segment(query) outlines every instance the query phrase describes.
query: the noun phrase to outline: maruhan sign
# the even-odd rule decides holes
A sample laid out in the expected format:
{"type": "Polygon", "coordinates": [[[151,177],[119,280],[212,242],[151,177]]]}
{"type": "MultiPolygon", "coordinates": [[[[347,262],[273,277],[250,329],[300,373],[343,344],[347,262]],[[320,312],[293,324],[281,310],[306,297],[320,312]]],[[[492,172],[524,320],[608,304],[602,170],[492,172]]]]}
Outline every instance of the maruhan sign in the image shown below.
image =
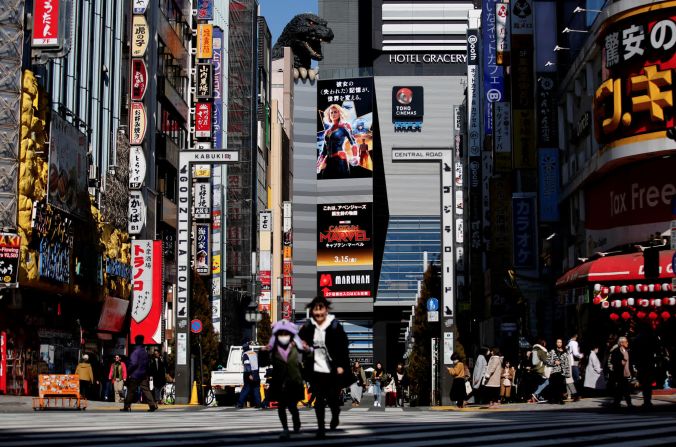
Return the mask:
{"type": "Polygon", "coordinates": [[[397,149],[392,149],[392,161],[437,161],[443,158],[448,151],[444,150],[419,150],[397,149]]]}
{"type": "Polygon", "coordinates": [[[439,54],[435,53],[393,53],[389,55],[389,63],[392,64],[465,64],[467,61],[467,55],[463,53],[443,53],[439,54]]]}

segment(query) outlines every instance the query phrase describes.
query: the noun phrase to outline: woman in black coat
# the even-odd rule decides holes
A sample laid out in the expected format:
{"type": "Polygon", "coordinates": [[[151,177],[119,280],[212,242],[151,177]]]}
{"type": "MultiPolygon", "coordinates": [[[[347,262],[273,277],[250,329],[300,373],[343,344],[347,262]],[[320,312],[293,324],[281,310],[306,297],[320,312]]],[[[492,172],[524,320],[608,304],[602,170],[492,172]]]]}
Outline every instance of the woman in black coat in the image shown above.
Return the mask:
{"type": "Polygon", "coordinates": [[[299,335],[303,343],[303,350],[310,353],[309,357],[304,363],[304,376],[310,383],[310,389],[315,399],[315,409],[318,425],[317,437],[321,438],[325,437],[325,406],[328,404],[332,414],[330,429],[335,430],[339,424],[340,400],[340,390],[350,385],[352,381],[352,376],[349,371],[350,367],[347,336],[342,326],[334,316],[328,313],[331,303],[323,297],[315,297],[308,306],[311,312],[311,316],[299,331],[299,335]]]}

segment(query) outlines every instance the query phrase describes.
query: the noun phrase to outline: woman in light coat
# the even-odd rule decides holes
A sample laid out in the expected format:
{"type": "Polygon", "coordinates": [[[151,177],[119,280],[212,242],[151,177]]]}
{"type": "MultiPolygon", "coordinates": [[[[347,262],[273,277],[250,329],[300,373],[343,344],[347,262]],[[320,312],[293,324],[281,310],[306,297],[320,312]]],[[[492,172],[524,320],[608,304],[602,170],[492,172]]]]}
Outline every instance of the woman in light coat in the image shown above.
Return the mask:
{"type": "Polygon", "coordinates": [[[590,353],[585,373],[584,384],[585,391],[590,395],[598,395],[601,391],[606,389],[606,382],[601,362],[598,356],[598,346],[594,346],[590,353]]]}
{"type": "Polygon", "coordinates": [[[501,381],[503,356],[500,356],[499,348],[492,348],[492,355],[488,362],[484,376],[484,384],[486,388],[486,394],[489,401],[489,409],[499,405],[500,397],[499,397],[501,381]]]}

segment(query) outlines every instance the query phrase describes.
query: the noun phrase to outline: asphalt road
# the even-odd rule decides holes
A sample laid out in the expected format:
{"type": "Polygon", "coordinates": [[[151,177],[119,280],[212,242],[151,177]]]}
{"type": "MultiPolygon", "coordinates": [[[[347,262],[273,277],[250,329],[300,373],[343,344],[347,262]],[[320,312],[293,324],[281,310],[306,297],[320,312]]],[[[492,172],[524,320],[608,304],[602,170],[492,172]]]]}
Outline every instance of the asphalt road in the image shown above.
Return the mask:
{"type": "MultiPolygon", "coordinates": [[[[426,446],[447,445],[470,446],[541,446],[554,445],[558,447],[587,445],[602,446],[635,446],[676,445],[676,406],[668,404],[649,412],[638,409],[614,410],[566,406],[533,406],[522,409],[459,411],[390,408],[376,409],[371,407],[351,408],[341,413],[341,425],[337,431],[330,432],[320,445],[343,446],[375,445],[390,446],[426,446]]],[[[131,414],[119,412],[116,408],[100,407],[93,411],[8,412],[0,414],[0,446],[147,446],[196,445],[261,446],[274,445],[315,446],[321,443],[315,438],[316,422],[313,410],[301,409],[302,430],[300,434],[292,436],[290,441],[283,442],[278,439],[281,427],[275,410],[259,410],[253,409],[164,407],[154,413],[145,412],[147,407],[138,405],[131,414]]]]}

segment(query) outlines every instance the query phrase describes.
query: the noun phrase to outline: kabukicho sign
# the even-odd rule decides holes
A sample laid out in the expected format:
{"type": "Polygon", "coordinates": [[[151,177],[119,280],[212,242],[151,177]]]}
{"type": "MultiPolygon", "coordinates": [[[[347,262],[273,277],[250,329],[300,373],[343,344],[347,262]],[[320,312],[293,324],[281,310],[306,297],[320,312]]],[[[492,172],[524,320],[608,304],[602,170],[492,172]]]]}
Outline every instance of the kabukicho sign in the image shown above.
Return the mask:
{"type": "Polygon", "coordinates": [[[145,16],[141,15],[134,15],[132,23],[132,57],[144,57],[149,41],[149,28],[145,16]]]}
{"type": "Polygon", "coordinates": [[[145,136],[147,125],[147,119],[145,109],[143,103],[131,103],[130,124],[130,145],[142,145],[145,136]]]}
{"type": "Polygon", "coordinates": [[[141,59],[132,59],[132,77],[131,82],[132,86],[131,93],[131,99],[135,101],[139,101],[143,100],[147,87],[148,74],[145,62],[141,59]]]}
{"type": "Polygon", "coordinates": [[[640,141],[661,137],[666,129],[676,124],[674,117],[673,70],[676,66],[676,7],[655,9],[650,5],[634,10],[631,16],[617,20],[609,19],[604,31],[597,41],[602,50],[602,82],[596,89],[593,108],[595,137],[601,145],[618,142],[629,143],[640,141]]]}

